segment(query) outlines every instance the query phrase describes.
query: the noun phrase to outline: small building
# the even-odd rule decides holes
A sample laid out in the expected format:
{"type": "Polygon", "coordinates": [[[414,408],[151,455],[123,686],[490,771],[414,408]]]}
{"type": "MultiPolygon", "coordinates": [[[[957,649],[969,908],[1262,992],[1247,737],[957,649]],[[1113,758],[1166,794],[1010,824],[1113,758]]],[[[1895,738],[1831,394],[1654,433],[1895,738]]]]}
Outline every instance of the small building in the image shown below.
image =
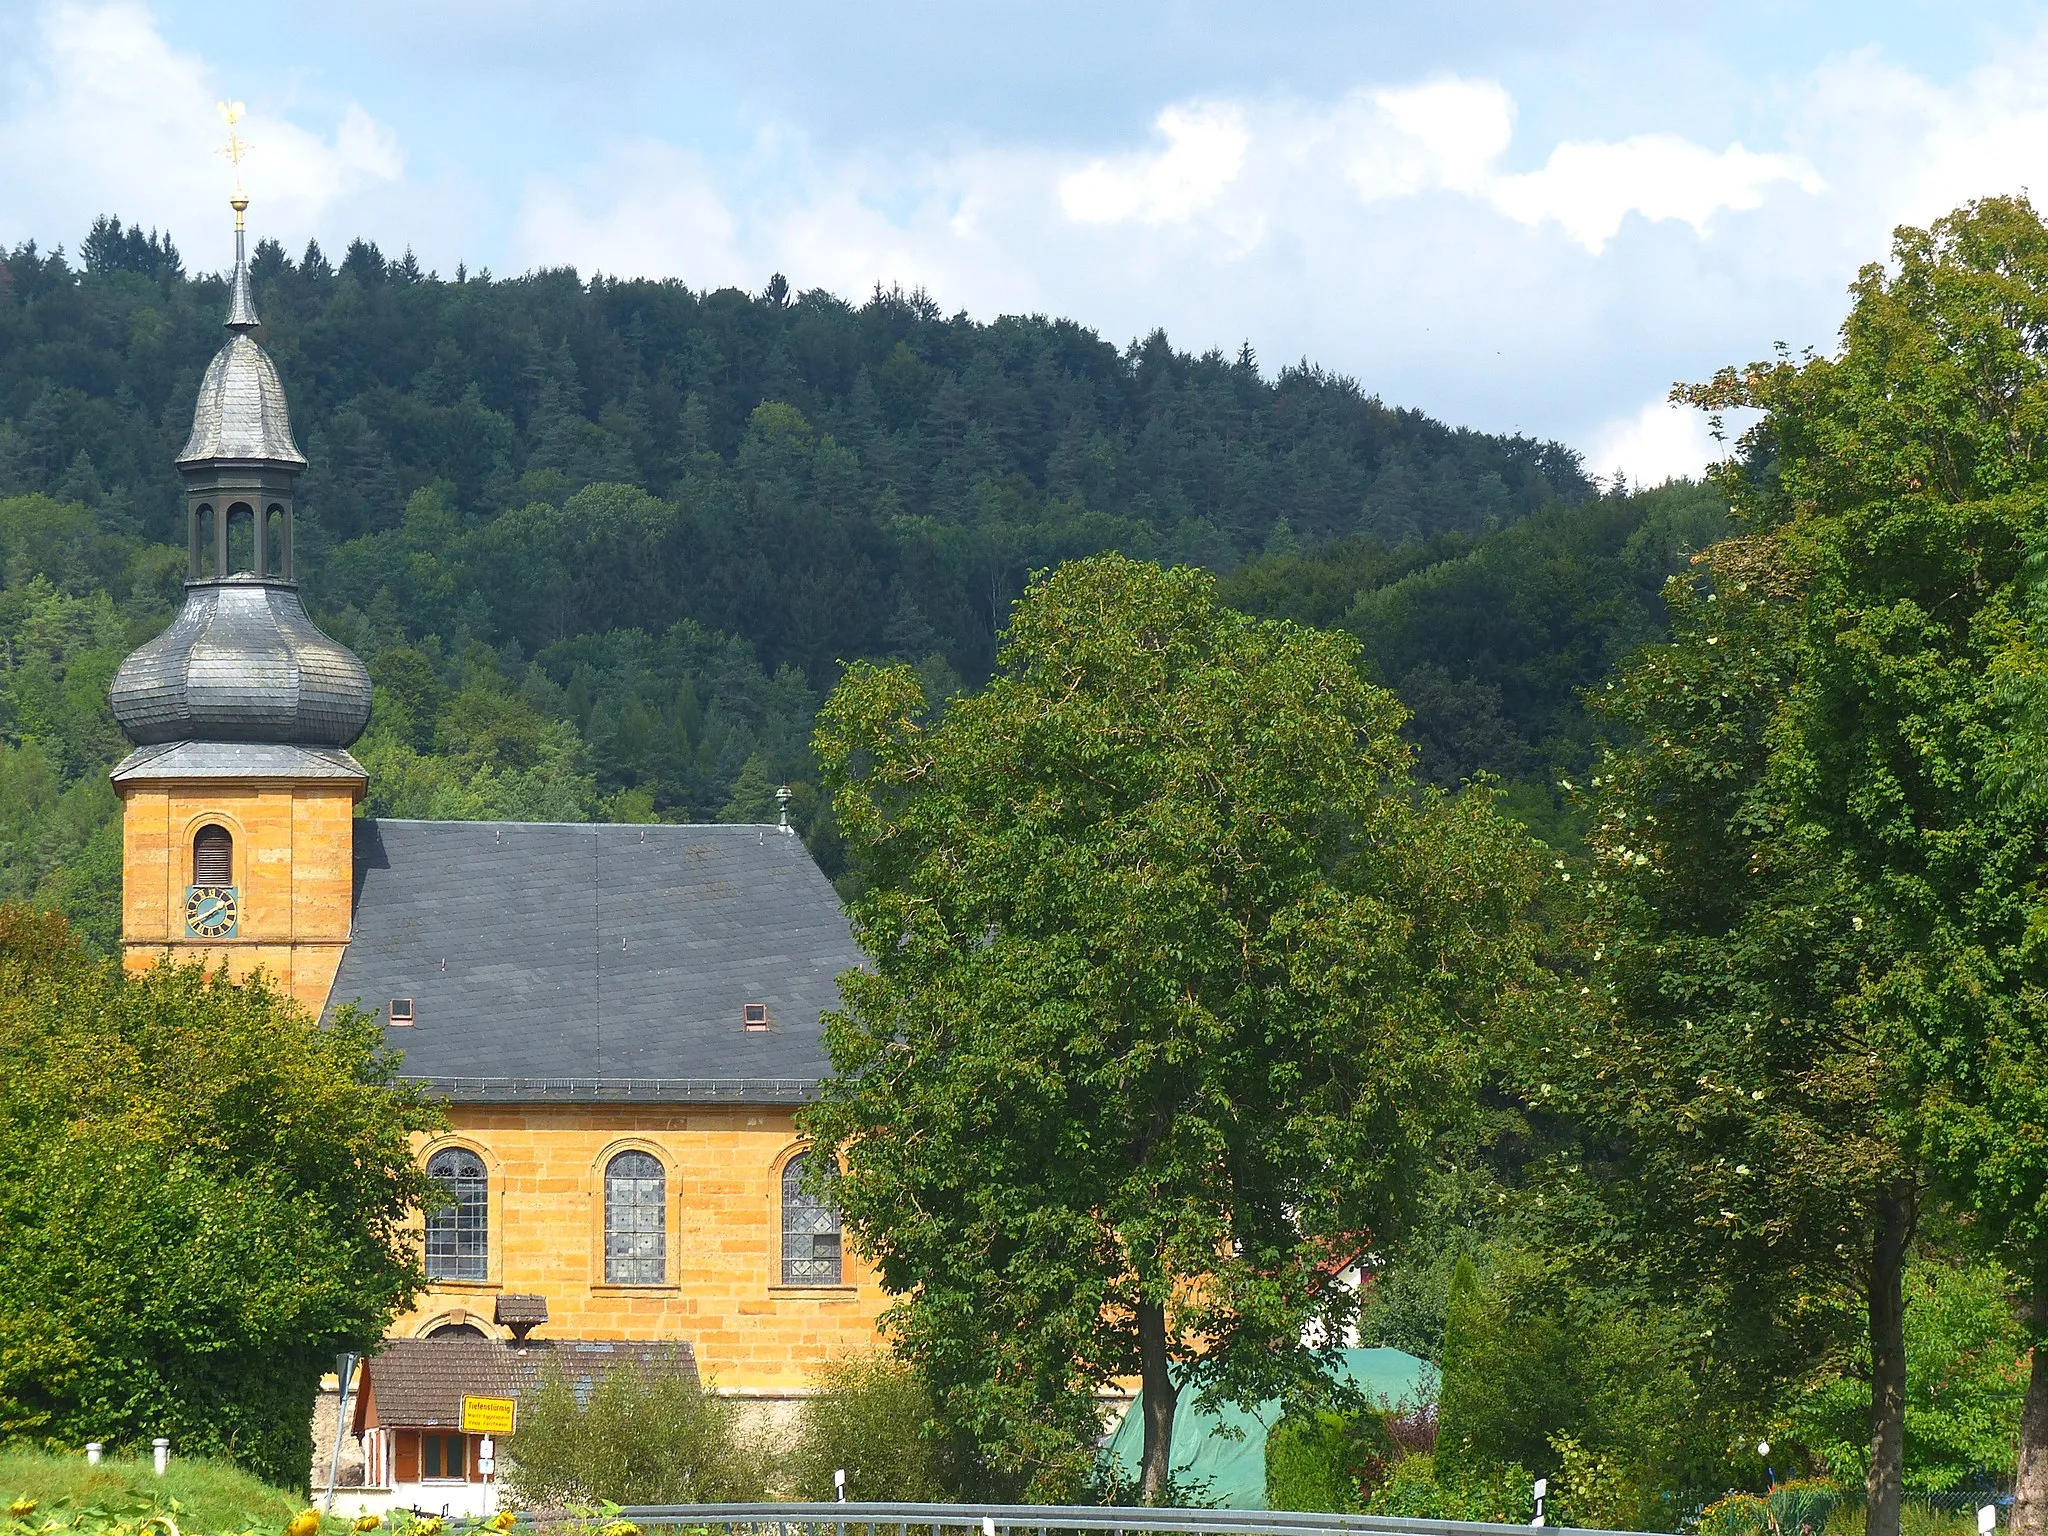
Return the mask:
{"type": "Polygon", "coordinates": [[[391,1340],[358,1367],[350,1427],[363,1447],[363,1483],[337,1490],[336,1511],[345,1515],[407,1508],[433,1515],[468,1518],[497,1512],[496,1472],[502,1468],[503,1444],[463,1428],[463,1402],[468,1397],[510,1399],[521,1412],[531,1401],[552,1362],[582,1402],[607,1372],[628,1364],[645,1369],[674,1368],[695,1378],[695,1360],[687,1343],[609,1340],[560,1340],[507,1344],[475,1337],[458,1336],[421,1340],[391,1340]]]}

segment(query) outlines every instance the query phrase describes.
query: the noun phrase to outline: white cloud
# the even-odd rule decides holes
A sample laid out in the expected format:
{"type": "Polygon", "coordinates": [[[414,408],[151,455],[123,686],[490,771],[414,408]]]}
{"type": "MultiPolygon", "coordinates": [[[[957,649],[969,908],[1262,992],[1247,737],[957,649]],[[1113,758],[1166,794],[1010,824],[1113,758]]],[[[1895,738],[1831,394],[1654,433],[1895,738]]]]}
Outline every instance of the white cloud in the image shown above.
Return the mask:
{"type": "MultiPolygon", "coordinates": [[[[40,224],[21,233],[45,233],[51,225],[81,231],[97,213],[116,212],[128,220],[187,231],[213,227],[223,248],[229,225],[225,204],[233,176],[216,151],[226,135],[214,103],[230,93],[199,58],[171,47],[144,5],[118,0],[109,4],[60,3],[43,13],[32,57],[14,60],[0,117],[0,162],[8,166],[7,218],[40,224]]],[[[402,178],[405,161],[394,132],[351,103],[329,137],[307,131],[258,98],[240,128],[252,147],[243,171],[259,228],[301,231],[344,198],[402,178]]]]}
{"type": "Polygon", "coordinates": [[[1359,128],[1345,171],[1367,200],[1439,188],[1482,196],[1494,178],[1493,163],[1510,147],[1514,118],[1514,101],[1498,82],[1445,78],[1407,89],[1375,91],[1368,99],[1373,110],[1359,128]]]}
{"type": "Polygon", "coordinates": [[[1070,219],[1086,224],[1183,224],[1199,216],[1234,233],[1236,250],[1270,226],[1248,209],[1302,193],[1301,178],[1324,183],[1340,174],[1369,203],[1441,191],[1468,196],[1525,225],[1554,224],[1591,255],[1600,255],[1632,212],[1649,221],[1680,220],[1705,237],[1717,213],[1757,209],[1771,185],[1788,182],[1812,195],[1825,185],[1812,167],[1791,155],[1753,152],[1737,142],[1718,152],[1672,134],[1560,143],[1537,171],[1510,175],[1499,167],[1513,140],[1516,105],[1498,81],[1445,76],[1406,87],[1355,93],[1325,110],[1274,102],[1212,103],[1170,108],[1157,119],[1168,146],[1160,152],[1097,160],[1060,177],[1060,204],[1070,219]]]}
{"type": "Polygon", "coordinates": [[[1737,142],[1718,154],[1671,135],[1644,135],[1616,142],[1568,142],[1556,146],[1542,170],[1498,179],[1488,192],[1495,208],[1528,225],[1552,219],[1589,252],[1599,254],[1632,211],[1650,220],[1682,220],[1704,237],[1718,211],[1757,209],[1768,186],[1789,181],[1808,194],[1819,194],[1825,184],[1813,169],[1792,156],[1752,153],[1737,142]]]}
{"type": "Polygon", "coordinates": [[[1617,470],[1634,486],[1658,486],[1673,478],[1698,478],[1710,464],[1729,457],[1734,434],[1730,433],[1728,443],[1716,442],[1705,413],[1660,398],[1642,406],[1636,413],[1605,422],[1591,434],[1584,455],[1587,472],[1607,482],[1617,470]]]}
{"type": "Polygon", "coordinates": [[[1059,185],[1060,203],[1070,218],[1086,223],[1114,223],[1132,219],[1148,224],[1182,222],[1213,205],[1242,169],[1249,140],[1241,110],[1233,105],[1195,105],[1165,109],[1155,123],[1168,145],[1163,151],[1095,161],[1063,178],[1059,185]]]}
{"type": "Polygon", "coordinates": [[[628,275],[681,273],[698,286],[743,285],[754,277],[736,248],[737,222],[697,155],[656,142],[644,140],[611,145],[602,159],[570,183],[554,177],[531,181],[515,222],[514,244],[521,264],[576,267],[628,275]]]}

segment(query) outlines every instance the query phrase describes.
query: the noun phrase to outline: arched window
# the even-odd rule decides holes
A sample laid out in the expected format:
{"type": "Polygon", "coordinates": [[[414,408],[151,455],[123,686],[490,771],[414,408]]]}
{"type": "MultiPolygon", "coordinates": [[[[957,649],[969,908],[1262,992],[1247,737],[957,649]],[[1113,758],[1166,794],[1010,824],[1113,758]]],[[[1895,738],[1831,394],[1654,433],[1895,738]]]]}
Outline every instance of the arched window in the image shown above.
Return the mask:
{"type": "Polygon", "coordinates": [[[452,1324],[443,1325],[432,1330],[426,1337],[433,1340],[462,1339],[488,1340],[488,1336],[482,1329],[468,1323],[452,1324]]]}
{"type": "Polygon", "coordinates": [[[442,1184],[451,1202],[428,1215],[426,1222],[426,1268],[429,1279],[480,1280],[487,1279],[488,1201],[487,1178],[483,1163],[475,1153],[463,1148],[446,1148],[429,1159],[427,1174],[442,1184]]]}
{"type": "Polygon", "coordinates": [[[194,837],[192,885],[213,887],[226,886],[233,884],[232,860],[233,844],[232,836],[225,827],[209,825],[199,829],[194,837]]]}
{"type": "Polygon", "coordinates": [[[226,515],[227,558],[225,569],[226,574],[260,574],[258,534],[254,509],[248,503],[238,502],[228,507],[226,515]]]}
{"type": "Polygon", "coordinates": [[[282,504],[273,503],[265,509],[261,522],[263,563],[261,568],[268,575],[288,580],[292,577],[292,564],[290,543],[290,514],[282,504]]]}
{"type": "Polygon", "coordinates": [[[613,1284],[661,1284],[665,1279],[665,1174],[661,1163],[646,1151],[622,1151],[607,1163],[605,1175],[605,1280],[613,1284]]]}
{"type": "Polygon", "coordinates": [[[218,576],[214,508],[209,504],[200,504],[192,510],[189,534],[190,546],[188,568],[189,579],[196,581],[218,576]]]}
{"type": "Polygon", "coordinates": [[[803,1183],[809,1158],[799,1156],[789,1159],[782,1176],[782,1278],[785,1285],[840,1284],[842,1276],[841,1219],[835,1203],[811,1194],[803,1183]]]}

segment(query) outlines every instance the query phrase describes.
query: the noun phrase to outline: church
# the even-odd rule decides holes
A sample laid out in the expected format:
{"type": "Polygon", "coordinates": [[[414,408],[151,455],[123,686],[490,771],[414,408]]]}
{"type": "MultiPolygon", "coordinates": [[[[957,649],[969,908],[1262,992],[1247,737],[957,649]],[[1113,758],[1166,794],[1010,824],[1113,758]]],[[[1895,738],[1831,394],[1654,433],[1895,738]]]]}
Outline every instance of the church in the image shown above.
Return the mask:
{"type": "Polygon", "coordinates": [[[196,960],[240,978],[261,969],[315,1015],[353,1005],[378,1014],[404,1072],[446,1103],[448,1128],[417,1151],[450,1200],[422,1221],[428,1288],[391,1328],[394,1341],[441,1341],[448,1351],[397,1343],[369,1363],[355,1404],[373,1479],[462,1485],[475,1479],[474,1445],[376,1416],[378,1361],[385,1361],[384,1403],[408,1400],[404,1361],[494,1360],[495,1350],[550,1342],[594,1356],[663,1344],[720,1390],[772,1400],[800,1393],[822,1360],[874,1347],[882,1290],[840,1239],[838,1214],[807,1191],[794,1115],[826,1070],[820,1015],[837,1003],[836,975],[861,962],[834,891],[789,826],[515,824],[378,820],[357,815],[368,777],[348,750],[369,723],[372,687],[362,660],[312,625],[294,579],[293,495],[306,461],[295,442],[280,374],[262,346],[245,255],[241,194],[226,340],[206,370],[179,469],[183,478],[188,564],[182,609],[166,630],[125,659],[111,686],[111,709],[135,750],[112,773],[125,824],[122,941],[128,966],[196,960]]]}

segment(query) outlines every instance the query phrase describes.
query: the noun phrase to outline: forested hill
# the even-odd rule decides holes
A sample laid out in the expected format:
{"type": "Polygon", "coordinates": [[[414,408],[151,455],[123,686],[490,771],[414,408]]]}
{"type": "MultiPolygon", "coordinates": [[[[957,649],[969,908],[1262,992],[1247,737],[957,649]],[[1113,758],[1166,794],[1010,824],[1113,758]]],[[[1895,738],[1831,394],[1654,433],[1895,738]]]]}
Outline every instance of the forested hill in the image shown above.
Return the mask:
{"type": "MultiPolygon", "coordinates": [[[[777,783],[794,784],[796,819],[829,871],[837,869],[833,833],[812,785],[809,727],[844,658],[901,657],[944,690],[985,675],[998,629],[1029,570],[1106,549],[1229,572],[1234,601],[1358,632],[1380,674],[1415,707],[1426,771],[1447,783],[1481,767],[1514,779],[1533,824],[1550,814],[1553,771],[1587,752],[1577,695],[1622,650],[1662,632],[1661,579],[1719,525],[1717,498],[1685,486],[1646,497],[1597,496],[1562,445],[1453,429],[1306,364],[1266,378],[1251,357],[1176,353],[1161,334],[1121,350],[1063,319],[945,317],[925,295],[878,291],[859,306],[771,281],[759,295],[555,273],[445,280],[358,241],[338,264],[262,242],[252,263],[258,305],[310,465],[299,497],[298,567],[317,618],[370,662],[378,704],[361,756],[377,814],[548,819],[770,819],[777,783]]],[[[186,275],[171,241],[102,220],[71,261],[24,244],[0,260],[0,893],[62,906],[99,945],[112,942],[119,861],[115,806],[103,775],[122,750],[104,701],[119,656],[166,623],[179,596],[182,532],[175,470],[202,368],[222,339],[225,281],[186,275]]]]}
{"type": "MultiPolygon", "coordinates": [[[[1477,533],[1588,491],[1575,455],[1557,444],[1454,430],[1306,365],[1263,378],[1251,357],[1176,353],[1162,333],[1122,350],[1068,320],[945,317],[926,295],[878,291],[861,306],[771,280],[759,295],[546,271],[503,282],[468,273],[446,281],[357,241],[335,267],[312,244],[297,261],[266,240],[251,260],[258,306],[306,454],[304,568],[311,598],[325,608],[378,604],[409,630],[517,641],[528,653],[587,630],[631,625],[656,635],[684,616],[751,641],[765,665],[794,664],[821,686],[839,659],[928,643],[968,677],[987,667],[994,632],[1028,569],[1104,548],[1227,568],[1252,553],[1361,534],[1392,544],[1452,531],[1477,533]],[[672,504],[660,512],[631,499],[560,517],[565,500],[590,482],[631,483],[672,504]],[[419,555],[435,556],[434,580],[408,575],[419,555]],[[418,491],[433,501],[407,519],[418,491]]],[[[83,271],[25,245],[8,256],[0,282],[0,486],[89,501],[120,531],[159,537],[176,505],[171,458],[183,440],[200,371],[220,340],[226,283],[183,275],[174,248],[107,220],[82,245],[83,271]]]]}

